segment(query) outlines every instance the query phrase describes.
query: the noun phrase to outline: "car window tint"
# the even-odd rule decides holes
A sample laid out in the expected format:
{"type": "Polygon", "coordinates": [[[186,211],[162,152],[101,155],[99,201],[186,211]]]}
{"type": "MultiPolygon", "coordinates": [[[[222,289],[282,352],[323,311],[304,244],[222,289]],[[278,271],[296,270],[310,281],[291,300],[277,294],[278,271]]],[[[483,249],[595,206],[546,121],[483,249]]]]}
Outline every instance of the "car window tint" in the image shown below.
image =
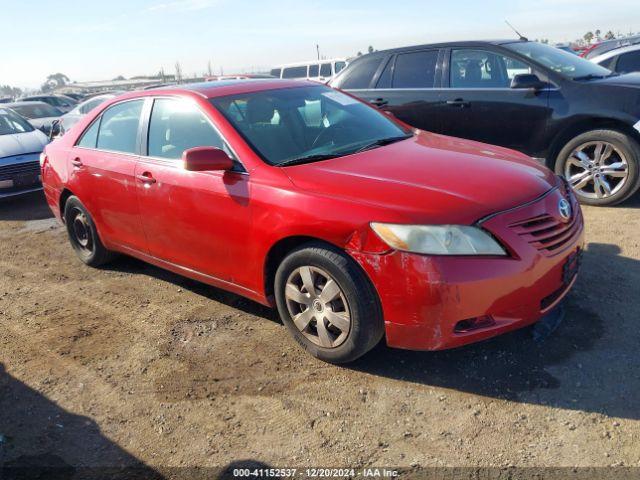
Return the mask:
{"type": "Polygon", "coordinates": [[[223,140],[205,116],[196,106],[184,101],[165,99],[157,99],[154,103],[149,126],[148,145],[148,156],[171,159],[180,159],[184,151],[195,147],[208,146],[226,149],[223,140]]]}
{"type": "Polygon", "coordinates": [[[616,71],[622,73],[636,72],[640,71],[640,51],[634,51],[636,52],[631,52],[620,55],[616,65],[616,71]]]}
{"type": "Polygon", "coordinates": [[[99,127],[100,125],[100,120],[98,119],[92,124],[90,128],[85,131],[76,145],[85,148],[96,148],[99,127]]]}
{"type": "Polygon", "coordinates": [[[452,88],[509,88],[514,75],[532,73],[531,69],[527,64],[515,59],[487,51],[467,49],[452,50],[450,69],[450,84],[452,88]]]}
{"type": "Polygon", "coordinates": [[[100,104],[105,101],[105,99],[97,98],[88,101],[79,107],[80,113],[85,114],[89,112],[100,104]]]}
{"type": "Polygon", "coordinates": [[[323,77],[331,77],[332,74],[331,69],[331,64],[327,63],[323,63],[320,68],[320,76],[323,77]]]}
{"type": "Polygon", "coordinates": [[[284,68],[283,71],[282,78],[292,79],[299,78],[307,78],[307,66],[300,66],[298,67],[292,67],[284,68]]]}
{"type": "Polygon", "coordinates": [[[394,62],[394,57],[392,56],[387,63],[382,72],[376,84],[376,88],[391,88],[392,84],[392,73],[394,62]]]}
{"type": "Polygon", "coordinates": [[[345,71],[339,83],[338,88],[347,89],[364,89],[369,88],[371,81],[381,62],[382,57],[365,57],[351,65],[349,69],[345,71]]]}
{"type": "Polygon", "coordinates": [[[346,67],[346,62],[342,61],[337,61],[339,62],[335,62],[335,71],[336,75],[338,73],[346,67]]]}
{"type": "Polygon", "coordinates": [[[318,77],[319,75],[319,66],[314,64],[309,66],[309,77],[318,77]]]}
{"type": "Polygon", "coordinates": [[[613,56],[609,58],[598,63],[601,66],[610,70],[613,70],[613,67],[615,62],[617,58],[616,56],[613,56]]]}
{"type": "Polygon", "coordinates": [[[279,68],[275,68],[277,69],[272,69],[269,74],[275,77],[280,78],[281,74],[281,69],[279,68]]]}
{"type": "Polygon", "coordinates": [[[399,54],[396,59],[392,84],[393,88],[433,88],[435,81],[435,76],[438,54],[436,49],[431,51],[423,51],[399,54]]]}
{"type": "Polygon", "coordinates": [[[118,104],[107,109],[103,114],[97,142],[97,148],[111,151],[129,153],[135,153],[138,128],[140,116],[143,104],[143,100],[137,100],[118,104]]]}

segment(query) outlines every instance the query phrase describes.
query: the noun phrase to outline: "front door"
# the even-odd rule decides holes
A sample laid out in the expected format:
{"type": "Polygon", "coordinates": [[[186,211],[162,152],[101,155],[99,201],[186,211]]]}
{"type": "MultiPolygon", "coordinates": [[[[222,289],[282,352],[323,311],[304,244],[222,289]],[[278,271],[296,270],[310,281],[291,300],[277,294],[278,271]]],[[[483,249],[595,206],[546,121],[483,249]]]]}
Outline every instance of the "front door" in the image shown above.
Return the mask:
{"type": "Polygon", "coordinates": [[[162,260],[224,280],[234,282],[242,265],[247,236],[250,232],[249,175],[240,168],[236,171],[218,172],[191,172],[184,170],[181,160],[182,154],[187,149],[199,146],[212,146],[224,149],[232,156],[231,152],[209,119],[196,105],[185,100],[159,98],[154,100],[149,121],[147,155],[142,157],[136,167],[137,189],[142,223],[146,236],[150,254],[162,260]]]}
{"type": "Polygon", "coordinates": [[[547,123],[552,113],[548,104],[548,89],[537,91],[526,89],[510,89],[511,81],[516,74],[535,73],[529,65],[498,52],[466,48],[451,50],[445,70],[444,107],[441,117],[443,134],[475,140],[511,148],[533,154],[539,138],[544,136],[547,123]]]}

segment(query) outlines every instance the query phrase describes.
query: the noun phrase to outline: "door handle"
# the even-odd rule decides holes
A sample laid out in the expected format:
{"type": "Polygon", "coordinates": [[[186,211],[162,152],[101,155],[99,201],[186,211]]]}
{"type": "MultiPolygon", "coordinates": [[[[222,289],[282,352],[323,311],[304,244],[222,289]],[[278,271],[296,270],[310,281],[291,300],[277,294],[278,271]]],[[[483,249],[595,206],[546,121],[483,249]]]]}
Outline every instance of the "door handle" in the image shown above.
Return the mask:
{"type": "Polygon", "coordinates": [[[459,99],[449,100],[446,101],[446,105],[454,107],[465,108],[471,107],[470,106],[470,102],[466,101],[461,98],[457,98],[459,99]]]}
{"type": "Polygon", "coordinates": [[[388,101],[387,101],[382,98],[378,98],[376,99],[370,100],[370,103],[375,106],[380,107],[384,106],[388,104],[388,101]]]}
{"type": "Polygon", "coordinates": [[[147,184],[148,185],[156,183],[156,179],[152,176],[150,172],[144,172],[144,173],[137,175],[136,176],[137,179],[143,183],[147,184]]]}
{"type": "Polygon", "coordinates": [[[71,162],[71,163],[74,167],[79,168],[83,166],[83,163],[79,157],[75,157],[71,162]]]}

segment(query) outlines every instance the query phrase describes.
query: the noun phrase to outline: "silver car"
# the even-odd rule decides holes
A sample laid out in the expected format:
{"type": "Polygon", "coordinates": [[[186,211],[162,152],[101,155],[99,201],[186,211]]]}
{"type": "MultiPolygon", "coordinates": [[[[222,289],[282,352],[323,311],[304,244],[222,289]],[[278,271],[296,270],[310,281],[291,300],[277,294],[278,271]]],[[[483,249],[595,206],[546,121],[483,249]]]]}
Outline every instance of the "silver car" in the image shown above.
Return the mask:
{"type": "Polygon", "coordinates": [[[120,93],[108,93],[95,96],[79,104],[69,112],[63,115],[60,121],[60,133],[62,134],[67,131],[81,119],[85,115],[104,102],[113,98],[120,93]]]}
{"type": "Polygon", "coordinates": [[[48,142],[47,136],[42,132],[34,127],[25,119],[9,109],[0,107],[0,198],[9,197],[42,189],[41,182],[39,157],[44,147],[48,142]]]}
{"type": "Polygon", "coordinates": [[[51,132],[54,122],[60,119],[63,114],[60,110],[46,103],[37,101],[26,101],[24,102],[16,102],[3,105],[3,107],[10,108],[15,112],[26,119],[36,128],[42,131],[48,136],[51,132]]]}

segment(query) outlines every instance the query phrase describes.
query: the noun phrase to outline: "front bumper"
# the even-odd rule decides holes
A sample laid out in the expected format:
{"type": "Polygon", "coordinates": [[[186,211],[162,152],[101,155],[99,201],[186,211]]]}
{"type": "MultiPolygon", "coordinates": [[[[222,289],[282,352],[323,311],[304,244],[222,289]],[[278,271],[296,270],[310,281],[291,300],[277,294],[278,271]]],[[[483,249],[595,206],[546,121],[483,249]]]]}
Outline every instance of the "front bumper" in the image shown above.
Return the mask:
{"type": "MultiPolygon", "coordinates": [[[[553,216],[559,201],[566,193],[561,189],[555,189],[537,201],[494,216],[482,222],[481,226],[492,233],[510,252],[510,257],[481,257],[429,256],[395,251],[385,255],[351,252],[370,277],[377,289],[383,307],[387,344],[394,347],[418,350],[436,350],[456,347],[482,340],[532,324],[552,309],[564,298],[575,282],[576,253],[583,248],[583,220],[579,205],[571,195],[573,218],[565,224],[571,229],[557,235],[563,241],[549,250],[529,234],[524,235],[517,225],[528,219],[538,219],[542,215],[553,216]],[[489,317],[493,323],[464,331],[455,331],[459,321],[489,317]]],[[[539,235],[552,239],[548,229],[539,235]]]]}
{"type": "Polygon", "coordinates": [[[0,198],[7,198],[32,192],[42,190],[40,165],[37,154],[28,154],[20,156],[14,162],[12,158],[2,159],[0,166],[0,198]]]}

